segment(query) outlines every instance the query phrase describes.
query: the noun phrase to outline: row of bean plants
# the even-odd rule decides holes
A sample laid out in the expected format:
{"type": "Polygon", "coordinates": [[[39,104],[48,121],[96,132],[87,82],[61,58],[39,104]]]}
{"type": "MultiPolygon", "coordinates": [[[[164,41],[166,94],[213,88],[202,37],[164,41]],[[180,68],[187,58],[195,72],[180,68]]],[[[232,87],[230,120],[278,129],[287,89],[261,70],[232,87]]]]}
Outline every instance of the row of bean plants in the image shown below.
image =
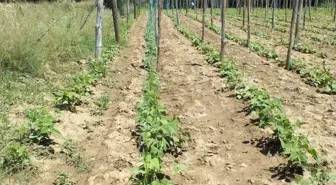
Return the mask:
{"type": "MultiPolygon", "coordinates": [[[[146,49],[146,55],[144,60],[144,64],[147,74],[143,89],[142,101],[139,105],[137,111],[137,122],[138,124],[136,128],[137,143],[142,159],[142,165],[138,168],[132,170],[133,175],[132,179],[134,184],[141,185],[145,185],[149,184],[154,185],[171,185],[175,184],[164,175],[164,171],[163,158],[166,152],[178,155],[184,142],[183,136],[178,119],[166,117],[166,108],[159,103],[160,96],[159,91],[160,87],[159,82],[159,78],[154,64],[157,59],[157,48],[154,33],[153,14],[150,9],[146,28],[145,39],[147,44],[146,49]]],[[[182,167],[182,165],[177,165],[177,167],[182,167]]]]}
{"type": "MultiPolygon", "coordinates": [[[[259,117],[259,127],[264,128],[269,127],[273,129],[273,133],[269,138],[268,143],[273,145],[280,154],[288,158],[288,162],[287,167],[291,169],[297,169],[300,171],[297,175],[297,182],[301,184],[314,184],[331,182],[335,180],[335,176],[327,174],[326,170],[323,166],[319,164],[319,157],[317,152],[311,145],[307,137],[301,134],[297,134],[295,131],[302,124],[300,121],[292,122],[287,118],[283,108],[283,101],[277,97],[271,98],[267,91],[259,88],[255,85],[250,83],[244,78],[244,74],[235,66],[233,58],[224,61],[220,61],[220,54],[215,48],[202,42],[198,35],[194,34],[187,29],[181,26],[176,24],[178,30],[186,37],[192,41],[193,45],[199,49],[206,57],[207,62],[220,68],[220,76],[225,78],[228,88],[234,91],[236,98],[243,100],[248,102],[248,109],[249,113],[253,113],[259,117]],[[311,173],[311,177],[303,179],[303,172],[305,169],[311,173]]],[[[170,14],[167,15],[174,20],[174,16],[170,14]]]]}
{"type": "MultiPolygon", "coordinates": [[[[299,74],[302,79],[308,84],[312,86],[320,88],[319,91],[320,92],[328,94],[336,94],[336,80],[330,72],[326,69],[321,69],[316,67],[312,67],[308,66],[305,62],[300,60],[292,59],[290,65],[292,70],[299,74]]],[[[249,49],[255,52],[260,56],[265,57],[269,59],[274,59],[280,63],[281,66],[285,63],[278,59],[278,54],[273,50],[271,50],[258,43],[251,42],[249,49]]],[[[235,42],[243,46],[247,46],[247,39],[243,39],[236,36],[232,33],[226,32],[226,38],[235,42]]],[[[214,25],[211,25],[207,20],[205,24],[209,29],[220,35],[220,28],[214,25]]],[[[201,23],[201,21],[192,16],[188,15],[187,16],[201,23]]]]}

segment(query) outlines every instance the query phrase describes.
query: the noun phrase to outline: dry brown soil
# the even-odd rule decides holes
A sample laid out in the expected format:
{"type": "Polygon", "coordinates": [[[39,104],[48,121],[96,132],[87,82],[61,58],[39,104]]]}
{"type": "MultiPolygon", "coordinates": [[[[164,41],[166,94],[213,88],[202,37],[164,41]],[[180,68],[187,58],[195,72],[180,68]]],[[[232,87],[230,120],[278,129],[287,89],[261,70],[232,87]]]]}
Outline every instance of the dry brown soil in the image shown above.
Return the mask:
{"type": "MultiPolygon", "coordinates": [[[[176,161],[186,165],[188,169],[183,175],[175,176],[169,171],[174,182],[183,185],[222,185],[226,184],[235,185],[258,184],[282,184],[282,182],[271,178],[272,173],[268,169],[276,166],[284,160],[279,157],[267,156],[261,153],[260,149],[248,143],[252,139],[259,139],[263,136],[267,135],[264,131],[251,124],[250,119],[243,110],[247,107],[244,102],[236,100],[229,91],[223,90],[223,81],[218,75],[218,69],[212,66],[207,64],[204,58],[197,49],[191,46],[191,42],[188,40],[176,30],[173,23],[167,16],[162,17],[162,39],[161,43],[160,80],[162,85],[161,92],[161,102],[168,107],[169,114],[174,115],[180,118],[183,130],[191,133],[191,139],[185,152],[176,161]]],[[[174,160],[172,157],[167,157],[168,170],[172,168],[174,160]]]]}
{"type": "MultiPolygon", "coordinates": [[[[55,170],[62,170],[69,173],[71,181],[79,185],[113,185],[130,184],[131,169],[140,165],[140,157],[136,146],[136,142],[132,140],[131,131],[135,128],[136,112],[136,106],[140,102],[145,72],[141,67],[145,52],[145,42],[144,38],[147,16],[142,14],[135,22],[131,28],[128,39],[129,45],[121,50],[119,55],[112,59],[111,66],[108,72],[109,76],[105,78],[106,84],[100,84],[91,89],[94,93],[93,98],[105,92],[111,94],[110,106],[103,116],[92,116],[90,108],[84,105],[77,108],[77,113],[63,112],[61,114],[60,121],[57,127],[64,137],[68,137],[72,139],[85,159],[89,167],[89,172],[80,174],[76,172],[76,169],[65,164],[64,160],[61,156],[54,159],[41,159],[37,160],[37,166],[42,166],[40,175],[33,180],[30,184],[34,185],[39,184],[52,184],[55,178],[55,170]],[[84,129],[85,121],[88,121],[88,128],[84,129]]],[[[58,143],[54,146],[57,152],[59,152],[63,138],[58,138],[58,143]]]]}
{"type": "MultiPolygon", "coordinates": [[[[307,43],[317,51],[314,54],[302,53],[298,51],[292,50],[292,57],[297,60],[301,60],[305,62],[310,67],[316,66],[323,70],[323,65],[325,62],[325,67],[336,77],[336,46],[328,46],[317,42],[313,42],[308,40],[301,36],[301,40],[303,43],[307,43]],[[323,59],[319,58],[318,54],[322,52],[327,54],[327,58],[323,59]]],[[[252,32],[258,30],[262,31],[271,35],[270,39],[263,38],[255,35],[251,35],[251,42],[257,42],[269,49],[273,49],[279,56],[282,61],[285,61],[287,55],[288,47],[285,45],[278,45],[278,43],[281,39],[281,38],[288,42],[289,36],[288,34],[279,32],[275,30],[273,30],[253,24],[253,20],[252,19],[251,30],[252,32]]],[[[239,27],[228,24],[226,24],[226,30],[240,38],[247,38],[247,33],[239,27]]],[[[232,22],[236,24],[243,24],[235,19],[228,19],[227,22],[232,22]]],[[[220,27],[220,19],[214,19],[214,25],[220,27]]]]}
{"type": "MultiPolygon", "coordinates": [[[[300,120],[307,124],[301,127],[299,131],[303,133],[307,134],[313,145],[319,148],[322,158],[327,160],[335,172],[336,169],[334,160],[336,156],[336,145],[335,141],[336,131],[336,97],[317,93],[314,88],[304,83],[297,74],[287,71],[274,64],[267,61],[251,52],[246,48],[238,45],[230,41],[227,41],[226,56],[234,58],[238,67],[245,73],[247,79],[268,91],[271,96],[276,96],[284,100],[285,110],[291,121],[300,120]]],[[[201,36],[201,24],[198,22],[184,16],[180,16],[181,24],[193,32],[201,36]]],[[[213,45],[218,49],[220,44],[220,36],[208,29],[206,29],[205,41],[213,45]]]]}

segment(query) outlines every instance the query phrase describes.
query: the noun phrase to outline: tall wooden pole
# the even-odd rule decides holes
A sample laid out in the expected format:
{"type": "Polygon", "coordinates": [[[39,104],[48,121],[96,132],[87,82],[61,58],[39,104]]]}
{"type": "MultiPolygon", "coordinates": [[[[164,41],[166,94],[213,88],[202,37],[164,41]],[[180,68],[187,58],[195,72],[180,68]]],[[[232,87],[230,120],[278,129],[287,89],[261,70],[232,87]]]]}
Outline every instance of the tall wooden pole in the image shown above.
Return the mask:
{"type": "Polygon", "coordinates": [[[249,48],[250,44],[250,37],[251,33],[250,35],[250,29],[251,15],[251,2],[250,1],[252,0],[248,0],[248,6],[247,4],[248,8],[248,25],[247,30],[248,28],[247,37],[247,45],[249,48]]]}
{"type": "Polygon", "coordinates": [[[119,43],[120,41],[120,35],[119,22],[118,17],[117,4],[116,0],[111,0],[112,2],[112,13],[113,21],[115,36],[116,41],[119,43]]]}
{"type": "Polygon", "coordinates": [[[299,0],[298,8],[297,12],[296,25],[295,30],[295,34],[294,45],[298,44],[300,39],[300,28],[301,12],[303,4],[303,0],[299,0]]]}
{"type": "Polygon", "coordinates": [[[130,14],[129,9],[130,11],[129,2],[130,0],[127,0],[127,23],[129,23],[129,12],[130,14]]]}
{"type": "Polygon", "coordinates": [[[306,20],[306,16],[307,8],[308,0],[305,0],[304,6],[304,10],[303,23],[303,30],[305,30],[306,20]]]}
{"type": "Polygon", "coordinates": [[[226,2],[225,1],[227,0],[221,0],[221,47],[220,58],[222,62],[224,58],[225,46],[225,6],[226,2]]]}
{"type": "Polygon", "coordinates": [[[285,19],[286,23],[288,20],[287,16],[288,18],[287,14],[288,4],[288,0],[285,0],[285,19]]]}
{"type": "Polygon", "coordinates": [[[162,12],[163,4],[163,0],[157,0],[159,1],[158,14],[158,20],[157,25],[158,23],[157,29],[158,27],[157,42],[157,52],[158,54],[157,59],[157,63],[156,68],[157,72],[159,71],[159,67],[160,51],[160,46],[161,30],[161,22],[162,12]]]}
{"type": "Polygon", "coordinates": [[[136,7],[136,0],[133,0],[134,8],[134,18],[135,20],[137,16],[136,11],[137,13],[136,9],[137,5],[136,7]]]}
{"type": "Polygon", "coordinates": [[[268,17],[268,8],[269,0],[266,0],[265,5],[265,21],[264,19],[265,23],[267,23],[268,17]]]}
{"type": "Polygon", "coordinates": [[[206,3],[207,3],[206,0],[202,0],[203,9],[202,22],[202,35],[201,40],[204,41],[205,29],[205,17],[206,3]]]}
{"type": "Polygon", "coordinates": [[[175,0],[175,4],[176,16],[177,25],[179,25],[179,21],[178,8],[178,4],[177,0],[175,0]]]}
{"type": "Polygon", "coordinates": [[[275,27],[275,2],[277,1],[273,0],[272,1],[272,29],[276,28],[275,27]]]}
{"type": "Polygon", "coordinates": [[[294,0],[293,10],[292,14],[291,25],[290,30],[289,43],[287,54],[286,65],[285,67],[288,71],[290,68],[291,52],[292,51],[293,41],[293,34],[295,22],[296,14],[298,5],[298,1],[300,0],[294,0]]]}
{"type": "Polygon", "coordinates": [[[243,7],[244,5],[243,10],[243,27],[245,27],[245,23],[246,11],[246,1],[248,0],[242,0],[244,1],[243,5],[244,3],[243,7]]]}
{"type": "Polygon", "coordinates": [[[213,26],[213,1],[215,0],[210,0],[211,6],[211,11],[210,9],[211,17],[211,26],[213,26]]]}
{"type": "Polygon", "coordinates": [[[96,47],[95,48],[95,59],[98,60],[100,59],[102,52],[102,31],[103,13],[103,0],[98,0],[97,5],[97,15],[96,19],[95,34],[95,43],[96,47]]]}

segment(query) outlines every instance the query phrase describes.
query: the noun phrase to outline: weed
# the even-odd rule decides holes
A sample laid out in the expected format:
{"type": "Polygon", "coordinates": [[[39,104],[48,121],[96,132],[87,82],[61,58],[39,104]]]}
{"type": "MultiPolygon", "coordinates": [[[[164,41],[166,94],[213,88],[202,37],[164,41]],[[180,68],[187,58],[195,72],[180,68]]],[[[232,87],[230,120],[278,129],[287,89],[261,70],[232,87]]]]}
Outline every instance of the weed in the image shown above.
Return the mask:
{"type": "Polygon", "coordinates": [[[56,171],[56,178],[53,183],[53,185],[73,185],[74,183],[69,180],[69,174],[63,171],[56,171]]]}
{"type": "Polygon", "coordinates": [[[4,155],[0,156],[0,165],[3,171],[10,174],[11,173],[15,173],[25,169],[26,168],[31,165],[31,158],[28,152],[28,149],[24,146],[19,143],[14,142],[10,142],[6,147],[1,150],[5,150],[4,155]]]}
{"type": "Polygon", "coordinates": [[[70,139],[68,139],[63,143],[62,148],[62,152],[65,154],[66,158],[66,162],[68,165],[72,165],[76,167],[78,172],[83,173],[90,171],[84,159],[80,153],[79,152],[76,146],[72,140],[70,139]]]}
{"type": "Polygon", "coordinates": [[[300,44],[297,44],[293,46],[293,50],[298,51],[304,53],[314,53],[317,51],[315,50],[310,46],[306,44],[298,43],[300,44]]]}
{"type": "Polygon", "coordinates": [[[328,57],[327,54],[328,53],[320,52],[317,56],[320,58],[324,59],[328,57]]]}
{"type": "Polygon", "coordinates": [[[103,115],[103,112],[107,110],[110,102],[110,95],[108,94],[104,94],[98,98],[97,97],[97,101],[96,99],[94,103],[96,108],[96,109],[93,110],[93,115],[103,115]]]}

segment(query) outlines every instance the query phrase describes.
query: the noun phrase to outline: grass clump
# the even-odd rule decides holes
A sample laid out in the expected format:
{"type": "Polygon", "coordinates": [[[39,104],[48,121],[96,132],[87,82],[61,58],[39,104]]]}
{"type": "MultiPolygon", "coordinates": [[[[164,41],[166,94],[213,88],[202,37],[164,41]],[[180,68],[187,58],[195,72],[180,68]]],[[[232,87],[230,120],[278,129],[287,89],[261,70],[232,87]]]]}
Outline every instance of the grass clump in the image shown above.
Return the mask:
{"type": "Polygon", "coordinates": [[[56,178],[53,182],[53,185],[73,185],[74,183],[69,180],[69,174],[63,171],[56,171],[56,178]]]}
{"type": "MultiPolygon", "coordinates": [[[[0,46],[0,63],[1,67],[9,70],[22,72],[36,75],[42,73],[43,66],[47,63],[54,67],[58,64],[70,60],[82,58],[92,53],[95,40],[94,35],[94,29],[91,29],[95,23],[94,17],[89,18],[86,26],[80,29],[90,9],[92,3],[86,2],[76,4],[64,2],[65,3],[46,3],[32,4],[28,3],[12,4],[8,4],[0,7],[0,15],[2,18],[0,22],[1,26],[0,31],[0,38],[10,38],[4,39],[0,46]]],[[[105,24],[108,28],[112,24],[105,24]]]]}
{"type": "Polygon", "coordinates": [[[79,152],[75,144],[71,139],[67,139],[63,144],[62,147],[62,151],[65,155],[66,163],[75,167],[79,173],[84,173],[89,171],[89,168],[85,161],[85,160],[81,154],[79,152]]]}

